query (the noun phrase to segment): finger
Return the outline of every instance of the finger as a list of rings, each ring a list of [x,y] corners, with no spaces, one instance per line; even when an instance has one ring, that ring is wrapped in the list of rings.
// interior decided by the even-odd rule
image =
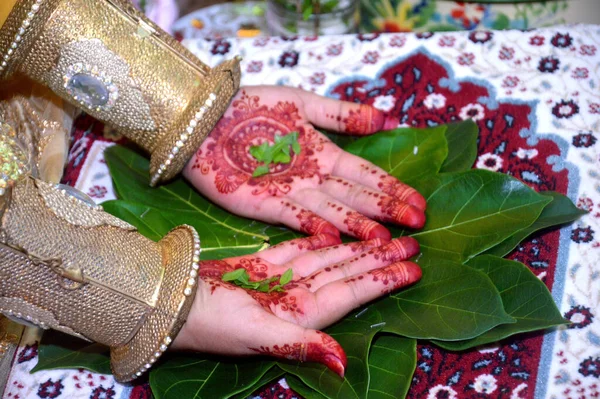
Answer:
[[[355,210],[339,202],[330,196],[317,190],[311,189],[307,189],[292,193],[294,200],[332,223],[337,228],[344,233],[365,241],[370,239],[381,238],[387,241],[391,239],[391,233],[382,225],[366,217]]]
[[[294,258],[307,252],[317,250],[323,248],[337,245],[341,243],[339,236],[333,236],[329,234],[319,234],[321,235],[300,238],[280,243],[265,250],[258,252],[257,255],[268,262],[278,265],[282,265],[288,262]]]
[[[378,238],[373,240],[356,242],[343,245],[337,245],[319,250],[308,252],[297,257],[286,263],[286,267],[292,267],[295,276],[302,277],[306,276],[321,268],[340,262],[355,255],[359,255],[364,252],[381,246],[385,243],[383,239]]]
[[[261,354],[301,361],[314,361],[324,364],[338,374],[343,376],[347,362],[344,351],[338,343],[327,335],[309,328],[296,324],[289,313],[285,314],[289,320],[278,317],[270,310],[253,301],[247,291],[218,280],[207,279],[198,280],[198,290],[193,307],[185,324],[173,343],[172,348],[179,350],[189,350],[226,355]],[[214,337],[214,339],[204,339],[207,337]]]
[[[420,279],[422,272],[418,265],[412,262],[404,261],[394,263],[388,266],[356,275],[346,279],[333,282],[322,287],[315,293],[317,304],[321,317],[317,325],[326,325],[341,318],[352,310],[385,294],[413,283]]]
[[[378,190],[374,190],[361,184],[349,181],[340,177],[328,177],[320,187],[322,191],[341,201],[365,215],[379,221],[386,222],[390,222],[417,229],[422,228],[425,223],[425,215],[423,211],[410,204],[399,200]]]
[[[265,209],[275,209],[279,210],[277,221],[284,224],[293,229],[304,233],[313,236],[325,233],[335,236],[340,236],[340,232],[335,226],[319,216],[290,199],[284,198],[271,197],[263,201]]]
[[[366,272],[384,267],[396,262],[406,260],[419,253],[419,244],[414,238],[408,237],[402,237],[380,247],[373,249],[351,258],[335,264],[327,266],[300,280],[310,291],[315,292],[327,284]]]
[[[346,152],[342,152],[333,169],[332,174],[353,181],[358,182],[373,189],[381,191],[391,196],[400,201],[408,203],[423,211],[426,209],[426,202],[423,196],[413,188],[403,183],[380,168],[357,156]]]
[[[365,135],[375,133],[384,130],[389,130],[397,128],[400,122],[397,118],[387,115],[383,112],[369,105],[358,104],[350,102],[341,101],[323,97],[313,93],[299,90],[298,93],[304,103],[304,107],[308,120],[314,124],[323,128],[345,133],[360,135]]]
[[[265,322],[260,325],[252,343],[247,347],[253,353],[301,362],[316,362],[324,365],[343,378],[347,364],[347,358],[341,345],[330,336],[322,332],[305,328],[272,316],[265,318]]]

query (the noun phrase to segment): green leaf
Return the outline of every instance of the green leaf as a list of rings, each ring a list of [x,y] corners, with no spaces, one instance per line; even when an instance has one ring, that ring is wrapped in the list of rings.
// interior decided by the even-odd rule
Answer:
[[[537,220],[530,226],[517,232],[502,242],[484,252],[484,254],[493,255],[503,257],[509,254],[513,249],[517,247],[519,243],[534,233],[543,229],[572,222],[587,212],[577,208],[569,198],[559,193],[553,192],[542,192],[541,194],[550,197],[552,200],[543,210]]]
[[[294,141],[292,144],[292,149],[296,155],[299,155],[301,152],[301,147],[298,141]]]
[[[439,260],[423,269],[423,275],[420,281],[411,287],[393,294],[389,297],[370,306],[379,312],[386,323],[383,331],[417,339],[461,340],[473,338],[501,324],[514,322],[514,319],[505,312],[500,294],[488,276],[478,270],[445,260]]]
[[[255,177],[259,177],[268,174],[269,172],[270,171],[268,166],[264,165],[259,165],[261,166],[257,166],[254,171],[252,176]]]
[[[243,391],[237,394],[232,397],[234,399],[247,399],[251,395],[257,390],[263,387],[280,379],[285,373],[284,371],[275,366],[273,366],[269,371],[260,378],[254,385]]]
[[[223,281],[227,282],[236,281],[241,278],[242,278],[243,275],[248,275],[248,274],[246,270],[247,269],[241,268],[228,273],[223,274],[222,279]],[[247,282],[248,278],[246,278]]]
[[[130,150],[120,146],[114,146],[105,151],[105,157],[111,173],[117,194],[121,200],[106,207],[107,211],[121,217],[128,222],[156,238],[167,233],[166,227],[190,224],[201,233],[202,247],[201,259],[219,259],[253,253],[266,247],[301,235],[283,227],[277,227],[235,216],[215,205],[197,193],[197,191],[181,178],[156,188],[149,187],[148,160]],[[156,227],[150,220],[162,220]]]
[[[313,8],[312,3],[311,5],[305,8],[303,12],[303,17],[304,21],[307,21],[309,19],[313,12]]]
[[[306,385],[328,398],[349,399],[364,399],[367,394],[369,384],[368,365],[367,360],[371,341],[376,333],[381,330],[383,319],[377,310],[369,309],[347,316],[342,323],[337,324],[325,330],[329,334],[340,343],[346,352],[348,363],[344,380],[323,365],[316,363],[300,363],[278,362],[279,367],[291,374],[295,375]]]
[[[321,5],[321,13],[329,13],[333,11],[338,5],[339,4],[339,0],[330,0],[323,3]]]
[[[285,285],[292,281],[293,277],[293,272],[292,268],[290,268],[283,273],[280,279],[279,284],[281,285]]]
[[[269,146],[268,142],[263,142],[261,145],[257,146],[251,146],[250,150],[249,150],[251,155],[256,159],[262,159],[265,157],[265,153],[269,150]]]
[[[256,359],[225,359],[221,356],[218,360],[205,356],[186,354],[178,354],[174,356],[167,356],[164,362],[158,367],[151,369],[149,380],[153,393],[157,399],[214,399],[227,398],[253,387],[273,366],[275,362]]]
[[[427,200],[426,223],[422,230],[411,235],[419,241],[424,256],[451,260],[461,263],[507,239],[516,232],[529,226],[537,219],[546,204],[550,202],[551,198],[538,194],[523,183],[509,176],[484,170],[471,170],[466,172],[439,175],[421,185],[421,189]]]
[[[291,374],[286,374],[285,377],[287,383],[291,390],[299,394],[304,399],[329,399],[323,395],[309,387],[305,384],[297,377]]]
[[[43,335],[42,339],[39,345],[39,359],[37,364],[31,371],[32,373],[43,370],[68,369],[74,369],[83,368],[101,374],[111,374],[109,348],[103,345],[82,340],[54,331],[46,331]]]
[[[437,345],[449,350],[462,350],[497,341],[518,333],[540,330],[567,323],[562,316],[545,284],[536,277],[526,266],[521,263],[492,256],[486,255],[476,257],[467,263],[467,265],[488,275],[491,280],[499,291],[501,295],[505,310],[515,319],[517,323],[501,325],[471,340],[454,342],[434,341]]]
[[[445,136],[447,141],[448,149],[448,155],[440,169],[440,173],[462,172],[471,169],[477,157],[477,140],[479,132],[477,124],[471,120],[455,123],[448,125]]]
[[[282,152],[275,155],[273,159],[273,163],[288,163],[292,160],[291,159],[290,155],[285,153],[285,151],[282,151]],[[289,153],[289,148],[288,151]]]
[[[497,17],[492,26],[493,29],[497,30],[501,30],[508,29],[510,26],[510,21],[508,17],[504,14],[503,13],[499,13]]]
[[[417,344],[416,340],[393,335],[383,334],[378,334],[372,342],[370,353],[368,358],[370,379],[367,399],[374,399],[405,398],[412,383],[412,377],[416,366],[417,358],[416,348]]]
[[[434,128],[426,129],[403,128],[380,133],[362,138],[346,146],[345,150],[353,154],[361,157],[379,166],[405,183],[413,185],[422,179],[436,174],[448,155],[445,134],[447,126],[439,126]]]
[[[269,145],[266,141],[259,146],[252,146],[250,149],[250,154],[259,162],[265,163],[264,165],[258,166],[253,173],[253,177],[259,177],[269,173],[269,165],[273,163],[289,163],[291,160],[289,147],[292,146],[295,150],[300,148],[298,141],[298,132],[293,132],[283,136],[276,134],[274,137],[274,145]]]
[[[102,202],[102,206],[105,211],[133,225],[138,229],[139,233],[152,240],[157,241],[161,239],[171,230],[178,226],[170,220],[164,217],[163,213],[156,209],[140,204],[136,204],[120,200]]]

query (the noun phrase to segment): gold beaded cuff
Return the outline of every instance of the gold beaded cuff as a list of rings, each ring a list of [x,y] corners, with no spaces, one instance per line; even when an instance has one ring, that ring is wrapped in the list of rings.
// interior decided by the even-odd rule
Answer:
[[[0,122],[0,197],[3,197],[8,189],[18,181],[28,170],[28,159],[27,154],[17,140],[15,132],[10,125]]]
[[[150,368],[167,349],[185,322],[195,296],[200,256],[200,240],[195,230],[188,226],[179,226],[157,243],[149,240],[138,233],[134,227],[104,212],[82,193],[68,187],[58,187],[27,176],[18,180],[0,200],[0,311],[13,319],[36,324],[41,327],[55,329],[78,337],[108,345],[111,350],[111,366],[116,379],[123,382],[137,378]]]
[[[195,57],[179,43],[142,15],[126,0],[19,0],[0,31],[0,80],[19,72],[45,85],[66,100],[82,108],[91,115],[115,128],[151,154],[151,184],[155,185],[178,174],[219,120],[238,89],[241,74],[238,57],[215,68],[210,68]]]

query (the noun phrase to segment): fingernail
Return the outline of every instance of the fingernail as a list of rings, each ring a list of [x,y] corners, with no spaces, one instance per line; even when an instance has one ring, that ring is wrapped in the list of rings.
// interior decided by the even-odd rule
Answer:
[[[368,233],[368,237],[362,238],[365,240],[371,240],[379,238],[380,239],[387,243],[388,242],[390,241],[392,237],[390,231],[383,226],[381,225],[377,225],[372,228]]]
[[[336,356],[331,354],[327,354],[323,359],[323,363],[330,369],[337,374],[342,378],[344,378],[345,372],[345,365],[343,361]]]
[[[317,234],[327,234],[337,238],[339,241],[340,237],[340,233],[339,231],[333,224],[329,223],[324,223],[317,232]]]
[[[387,116],[385,119],[384,123],[383,130],[391,130],[396,129],[400,125],[400,121],[398,118],[391,116]]]
[[[398,239],[400,241],[406,255],[406,259],[410,258],[420,253],[420,246],[417,240],[412,237],[402,237]]]
[[[404,215],[402,224],[406,225],[408,227],[416,229],[422,229],[426,221],[425,213],[421,210],[411,205]]]
[[[410,204],[422,211],[426,211],[426,201],[424,197],[419,193],[415,192],[410,195],[404,200],[405,202]]]
[[[400,288],[406,287],[406,286],[414,283],[420,280],[422,276],[422,269],[416,264],[409,261],[399,263],[404,267],[404,274],[403,272],[404,279],[398,279],[398,283],[395,287],[395,289]]]

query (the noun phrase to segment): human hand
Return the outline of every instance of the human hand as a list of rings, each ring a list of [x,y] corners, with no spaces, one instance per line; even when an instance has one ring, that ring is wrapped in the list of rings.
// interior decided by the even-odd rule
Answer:
[[[378,238],[391,239],[389,231],[375,220],[403,225],[412,228],[421,228],[425,221],[425,199],[416,191],[367,161],[342,150],[325,136],[314,129],[311,123],[324,128],[357,135],[364,135],[398,127],[398,120],[387,117],[380,111],[370,106],[347,103],[325,98],[302,90],[282,87],[255,86],[240,90],[228,110],[185,168],[184,175],[201,193],[233,213],[275,224],[284,224],[293,229],[312,235],[327,233],[339,236],[339,231],[363,240]],[[293,155],[290,163],[271,164],[270,173],[256,178],[251,176],[259,163],[249,152],[251,146],[259,145],[266,141],[273,144],[276,133],[283,136],[297,131],[301,154]]]
[[[405,260],[419,253],[419,245],[413,238],[404,237],[385,243],[382,238],[319,249],[328,244],[329,234],[317,236],[292,240],[255,254],[222,260],[201,262],[196,296],[187,320],[171,347],[177,350],[191,350],[226,355],[240,355],[259,354],[294,360],[320,362],[341,376],[345,373],[346,357],[343,349],[331,336],[317,330],[332,324],[357,307],[382,295],[418,281],[422,270],[414,263]],[[241,268],[246,269],[252,282],[283,274],[290,267],[293,271],[293,280],[280,292],[265,293],[246,289],[222,281],[223,274]]]

